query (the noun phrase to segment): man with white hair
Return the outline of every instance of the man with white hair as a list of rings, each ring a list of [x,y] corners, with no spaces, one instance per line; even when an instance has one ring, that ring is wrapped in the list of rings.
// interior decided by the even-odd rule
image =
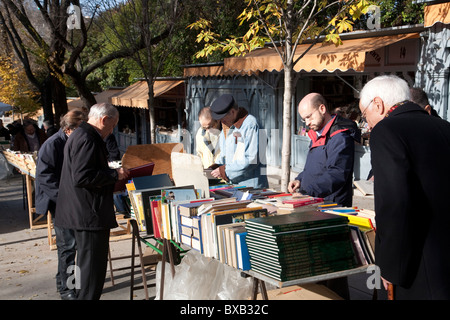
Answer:
[[[394,299],[450,299],[450,256],[448,252],[450,241],[448,234],[450,227],[450,218],[447,199],[450,192],[450,123],[436,117],[430,117],[426,111],[418,105],[410,101],[410,91],[407,83],[398,76],[378,76],[366,84],[360,94],[360,111],[372,130],[370,138],[371,158],[374,177],[374,185],[376,220],[376,234],[375,263],[379,266],[385,288],[394,285]]]
[[[64,160],[61,175],[61,181],[56,206],[55,226],[74,230],[77,248],[77,271],[75,285],[79,284],[77,294],[77,299],[84,300],[94,300],[99,299],[102,292],[107,266],[110,229],[117,227],[114,209],[113,196],[114,185],[117,180],[127,178],[129,171],[122,169],[110,169],[108,165],[108,154],[104,140],[112,131],[117,124],[119,117],[118,110],[108,103],[101,103],[91,107],[87,122],[82,122],[76,130],[69,136],[64,149]]]

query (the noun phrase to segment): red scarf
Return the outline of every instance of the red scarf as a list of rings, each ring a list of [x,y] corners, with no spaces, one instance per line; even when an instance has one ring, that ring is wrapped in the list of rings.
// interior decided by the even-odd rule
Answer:
[[[308,135],[312,141],[311,149],[319,146],[323,146],[326,144],[327,140],[327,135],[330,130],[336,119],[336,115],[333,115],[333,117],[325,126],[322,131],[321,135],[318,137],[316,132],[314,130],[310,130],[308,131]],[[331,137],[341,132],[348,130],[349,129],[345,128],[333,132],[330,136]]]
[[[391,107],[387,113],[386,112],[385,118],[386,118],[396,109],[400,106],[403,105],[409,101],[406,100],[401,102],[400,102]]]

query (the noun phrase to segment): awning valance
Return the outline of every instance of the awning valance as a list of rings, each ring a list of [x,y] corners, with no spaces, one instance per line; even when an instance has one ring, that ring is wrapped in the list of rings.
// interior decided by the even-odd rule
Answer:
[[[137,82],[130,86],[124,89],[119,93],[110,97],[110,103],[120,106],[142,108],[147,109],[148,105],[147,101],[148,99],[148,86],[146,81],[142,80]],[[184,83],[184,80],[158,80],[154,82],[154,97],[158,97],[163,95],[167,93],[171,90]],[[184,90],[183,95],[184,97]]]
[[[445,24],[449,24],[450,22],[450,2],[445,2],[447,3],[442,3],[431,5],[427,5],[424,9],[424,27],[430,27],[436,23],[436,22],[440,22]]]
[[[402,40],[419,37],[419,33],[403,34],[355,39],[349,39],[343,40],[343,44],[337,47],[333,44],[327,43],[319,43],[313,46],[304,57],[301,58],[294,68],[295,72],[304,71],[333,71],[337,70],[346,71],[352,69],[356,71],[363,71],[366,53]],[[272,48],[264,48],[255,50],[242,57],[225,58],[224,63],[224,70],[229,72],[250,73],[261,71],[279,71],[283,70],[283,65],[277,52]],[[309,48],[310,44],[300,44],[297,49],[294,60]]]
[[[212,66],[193,66],[185,67],[184,70],[184,75],[185,77],[198,76],[220,76],[224,75],[223,65],[216,65]]]

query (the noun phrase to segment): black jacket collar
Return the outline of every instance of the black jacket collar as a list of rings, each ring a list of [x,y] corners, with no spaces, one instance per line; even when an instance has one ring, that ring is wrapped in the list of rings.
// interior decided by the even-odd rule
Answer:
[[[391,112],[390,116],[394,116],[400,114],[408,112],[420,112],[424,113],[428,115],[427,111],[426,111],[421,107],[415,103],[410,101],[407,101],[407,102],[403,104]]]

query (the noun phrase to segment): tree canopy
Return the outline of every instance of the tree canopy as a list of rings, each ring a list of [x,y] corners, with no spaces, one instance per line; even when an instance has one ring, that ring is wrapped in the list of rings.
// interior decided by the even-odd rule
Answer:
[[[31,115],[35,114],[39,110],[41,106],[38,102],[39,95],[28,80],[23,69],[12,61],[9,57],[0,57],[0,101],[12,105],[15,112],[24,113]]]

